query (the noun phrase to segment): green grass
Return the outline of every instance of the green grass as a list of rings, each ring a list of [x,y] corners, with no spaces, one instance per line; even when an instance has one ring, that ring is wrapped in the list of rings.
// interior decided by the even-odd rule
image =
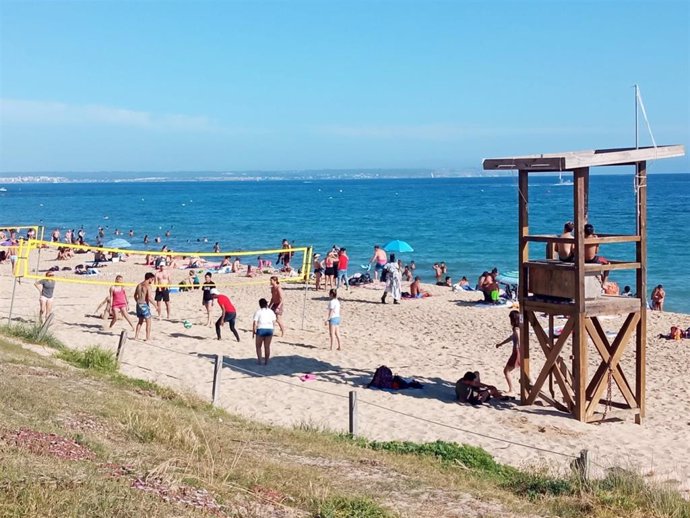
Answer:
[[[22,428],[61,435],[91,449],[97,458],[92,461],[67,461],[26,451],[0,439],[0,507],[2,516],[57,516],[146,516],[150,518],[211,516],[208,512],[131,489],[131,478],[111,476],[103,465],[126,465],[135,476],[163,480],[172,487],[183,485],[208,491],[225,509],[228,516],[276,516],[286,508],[315,518],[386,518],[400,516],[435,518],[452,515],[472,501],[481,501],[484,516],[557,516],[565,518],[690,518],[690,504],[671,488],[652,485],[628,470],[610,470],[606,478],[583,483],[576,477],[557,477],[539,470],[521,470],[500,464],[482,448],[440,441],[429,443],[367,441],[326,432],[308,421],[295,428],[272,427],[225,413],[193,395],[180,394],[150,382],[129,378],[116,372],[113,355],[93,348],[82,352],[60,350],[57,354],[80,369],[74,369],[0,339],[0,434]]]
[[[97,346],[91,346],[86,349],[79,350],[64,348],[57,353],[56,357],[65,361],[77,367],[88,369],[103,373],[115,373],[118,368],[117,361],[113,352],[101,349]]]
[[[64,344],[53,335],[49,330],[39,340],[39,334],[41,325],[37,323],[12,323],[14,324],[0,326],[0,334],[17,338],[33,344],[44,345],[51,348],[60,349],[64,348]]]
[[[323,502],[318,505],[315,515],[320,518],[393,518],[392,514],[378,506],[372,499],[364,498],[336,497]]]

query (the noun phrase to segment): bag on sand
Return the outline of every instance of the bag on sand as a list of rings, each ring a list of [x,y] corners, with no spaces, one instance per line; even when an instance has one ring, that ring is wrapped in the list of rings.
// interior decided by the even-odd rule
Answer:
[[[391,389],[393,385],[393,374],[390,368],[384,365],[382,365],[376,369],[372,381],[366,386],[370,388],[372,387],[384,389]]]

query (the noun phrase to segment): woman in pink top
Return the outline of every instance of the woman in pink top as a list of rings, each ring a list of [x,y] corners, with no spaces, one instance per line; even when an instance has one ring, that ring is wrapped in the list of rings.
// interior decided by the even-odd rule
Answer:
[[[118,311],[129,324],[133,331],[134,330],[134,326],[127,313],[128,309],[128,299],[124,287],[121,285],[123,281],[123,277],[119,275],[115,278],[116,285],[110,288],[111,323],[109,327],[112,328],[118,319]]]

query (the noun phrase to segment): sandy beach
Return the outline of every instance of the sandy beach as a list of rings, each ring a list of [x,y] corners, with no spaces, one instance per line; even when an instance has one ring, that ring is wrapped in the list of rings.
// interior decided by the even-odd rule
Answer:
[[[270,365],[257,365],[250,321],[261,297],[270,297],[269,275],[261,275],[260,284],[219,288],[235,303],[241,342],[236,342],[226,324],[221,341],[216,340],[215,330],[206,326],[200,290],[172,294],[172,320],[154,320],[151,342],[135,341],[130,331],[121,371],[128,375],[153,381],[211,399],[214,354],[225,355],[220,394],[222,408],[258,421],[285,426],[305,425],[342,432],[348,429],[348,392],[355,391],[358,397],[359,434],[372,439],[425,441],[446,440],[482,446],[500,461],[517,466],[545,464],[562,471],[582,449],[588,449],[598,471],[615,465],[640,471],[647,478],[671,481],[687,495],[690,490],[690,377],[686,369],[690,361],[690,340],[672,341],[656,338],[673,326],[690,327],[689,315],[652,312],[648,313],[647,416],[640,427],[632,419],[585,425],[547,406],[521,406],[515,402],[502,402],[475,407],[455,403],[454,383],[468,370],[480,370],[483,381],[506,390],[502,369],[510,353],[510,345],[496,350],[495,344],[509,336],[508,307],[478,307],[479,293],[453,292],[447,287],[424,286],[433,295],[427,299],[403,300],[400,305],[381,304],[382,284],[341,290],[343,350],[329,350],[326,325],[327,293],[298,285],[284,285],[286,336],[274,338]],[[57,272],[53,333],[69,347],[84,348],[93,345],[115,351],[121,330],[130,328],[121,320],[112,329],[94,313],[107,294],[108,287],[59,282],[59,277],[77,278],[72,272]],[[397,374],[419,380],[425,388],[390,392],[365,388],[376,368],[384,363]],[[14,321],[35,321],[38,315],[38,293],[30,278],[15,286]],[[150,268],[130,261],[101,268],[98,281],[112,281],[119,273],[129,282],[139,281]],[[0,266],[0,315],[6,324],[13,284],[8,263]],[[77,265],[80,258],[55,263],[52,249],[43,256],[40,269]],[[622,361],[624,370],[633,378],[632,351],[627,350]],[[243,280],[233,274],[214,275],[219,285]],[[539,369],[544,357],[534,347],[532,360],[533,370]],[[607,331],[618,330],[619,318],[604,320]],[[187,278],[187,270],[174,270],[173,282]],[[589,350],[592,369],[596,368],[599,358],[593,347]],[[127,288],[134,322],[133,288]],[[299,377],[311,372],[316,379],[303,382]],[[185,319],[193,324],[188,330],[182,323]],[[220,314],[215,305],[214,320]],[[614,383],[613,398],[618,396]]]

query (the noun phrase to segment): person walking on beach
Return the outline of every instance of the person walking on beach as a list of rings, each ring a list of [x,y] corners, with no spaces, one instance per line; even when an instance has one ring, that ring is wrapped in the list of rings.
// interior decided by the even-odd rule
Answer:
[[[116,285],[109,288],[109,297],[111,321],[109,328],[112,328],[118,319],[118,312],[128,323],[133,330],[135,329],[133,324],[128,315],[128,301],[125,289],[120,285],[123,281],[123,277],[121,275],[117,275],[115,279]]]
[[[213,305],[214,298],[212,294],[213,289],[216,287],[215,283],[212,279],[212,274],[209,272],[207,272],[204,277],[204,282],[201,287],[202,291],[202,306],[206,309],[207,315],[207,320],[206,325],[211,328],[211,309]]]
[[[384,269],[387,262],[386,253],[379,245],[374,245],[374,254],[368,263],[375,263],[374,274],[374,281],[378,281],[381,273]]]
[[[166,269],[165,263],[161,262],[158,267],[158,271],[155,275],[155,281],[156,285],[155,298],[157,314],[160,321],[162,317],[161,302],[165,303],[167,319],[170,319],[170,289],[171,279],[170,274]]]
[[[284,303],[284,294],[279,280],[277,276],[273,276],[270,278],[271,290],[271,297],[269,307],[276,315],[276,320],[281,332],[281,337],[284,336],[285,331],[284,324],[282,319]]]
[[[326,324],[329,330],[330,346],[330,350],[333,350],[334,341],[337,342],[337,350],[341,350],[341,344],[339,328],[341,322],[340,303],[337,297],[337,289],[331,289],[329,293],[330,300],[329,300],[327,312]]]
[[[340,289],[341,281],[342,281],[349,292],[348,277],[348,270],[349,258],[344,247],[339,250],[338,257],[337,277],[336,288]]]
[[[386,285],[384,293],[380,301],[385,304],[386,302],[386,298],[389,293],[393,296],[394,304],[399,304],[402,294],[402,275],[394,254],[390,254],[390,261],[386,264],[384,271],[386,272]]]
[[[145,341],[150,340],[151,324],[151,315],[150,304],[152,300],[151,293],[151,287],[155,281],[155,275],[151,272],[147,272],[145,275],[145,279],[135,287],[134,297],[136,305],[136,314],[138,318],[138,322],[136,326],[134,339],[137,340],[142,324],[146,323],[146,336]]]
[[[497,349],[503,345],[512,342],[512,350],[511,355],[504,368],[504,373],[508,386],[508,393],[513,395],[513,386],[510,376],[510,372],[520,367],[520,311],[514,310],[509,313],[510,324],[512,329],[511,335],[503,341],[495,345]]]
[[[39,315],[39,323],[43,323],[52,312],[55,283],[52,271],[47,271],[45,275],[47,278],[39,280],[34,284],[40,294],[39,299],[40,310]]]
[[[236,310],[230,299],[225,295],[220,294],[216,288],[212,288],[210,291],[211,296],[217,301],[221,311],[221,315],[218,319],[215,324],[217,339],[221,341],[221,329],[224,322],[228,323],[231,331],[238,342],[241,340],[235,327],[236,317]]]
[[[270,357],[270,345],[272,340],[274,329],[274,322],[276,322],[276,315],[268,306],[267,300],[263,298],[259,300],[259,308],[253,316],[252,335],[255,340],[257,359],[257,363],[267,365]],[[262,360],[262,348],[264,353]]]

